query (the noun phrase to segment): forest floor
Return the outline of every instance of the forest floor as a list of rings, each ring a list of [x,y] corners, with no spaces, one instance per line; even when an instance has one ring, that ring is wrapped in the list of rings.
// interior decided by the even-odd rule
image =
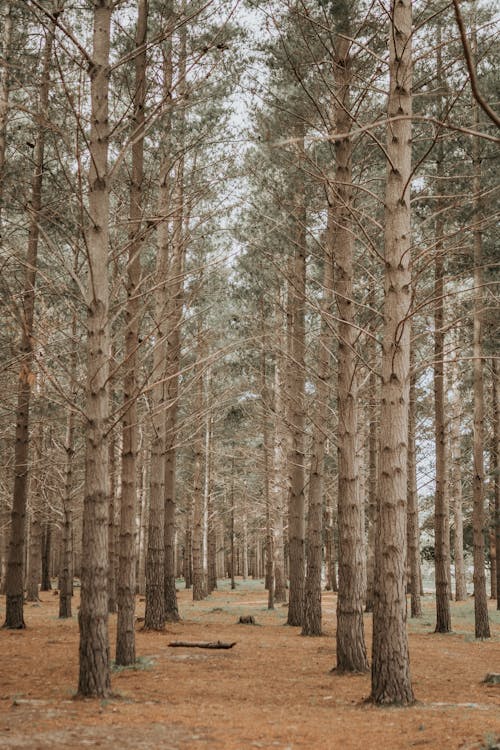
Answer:
[[[230,591],[226,581],[207,601],[192,603],[190,591],[178,592],[182,621],[160,633],[142,632],[137,624],[138,668],[113,670],[112,685],[116,697],[108,700],[73,700],[78,672],[78,620],[58,620],[58,597],[52,592],[42,592],[40,605],[27,604],[25,609],[26,631],[0,630],[0,748],[30,750],[57,750],[94,747],[117,750],[243,750],[257,748],[288,750],[395,750],[420,747],[441,750],[492,750],[500,740],[500,686],[483,683],[487,672],[500,672],[500,617],[491,601],[492,639],[485,643],[474,640],[473,599],[452,605],[453,634],[434,635],[433,596],[424,598],[424,618],[409,622],[412,679],[417,702],[410,708],[377,708],[365,702],[370,690],[370,675],[340,676],[331,671],[335,664],[335,595],[324,593],[324,637],[301,638],[300,629],[286,626],[286,608],[280,605],[269,613],[262,581],[237,581],[236,591]],[[206,650],[168,647],[170,640],[237,641],[231,650]],[[254,615],[257,625],[236,624],[240,615]],[[371,615],[364,616],[368,645],[371,639]],[[116,615],[110,616],[110,632],[113,643]],[[144,602],[138,601],[137,615],[143,615]],[[0,618],[4,615],[5,600],[0,598]],[[73,608],[78,607],[78,589]]]

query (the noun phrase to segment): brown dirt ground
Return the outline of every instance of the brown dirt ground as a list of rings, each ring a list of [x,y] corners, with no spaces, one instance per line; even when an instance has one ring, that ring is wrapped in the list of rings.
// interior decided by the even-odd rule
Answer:
[[[226,584],[204,602],[192,603],[191,592],[179,591],[182,622],[169,626],[164,633],[146,633],[137,626],[137,653],[142,658],[141,668],[113,672],[112,683],[118,697],[108,700],[73,701],[77,680],[78,658],[78,626],[75,618],[61,622],[57,617],[57,595],[42,592],[40,605],[26,605],[25,616],[28,627],[23,631],[0,631],[0,748],[31,750],[60,750],[93,747],[117,750],[241,750],[248,748],[279,748],[283,750],[399,750],[420,747],[439,750],[493,748],[500,739],[500,685],[486,685],[482,681],[487,672],[500,672],[500,618],[491,602],[492,640],[478,643],[473,639],[473,601],[451,605],[455,632],[446,636],[433,634],[433,597],[426,596],[424,618],[410,623],[411,672],[417,702],[412,708],[376,708],[364,702],[370,690],[370,675],[340,676],[330,672],[335,663],[335,596],[324,593],[324,637],[301,638],[299,629],[285,626],[286,609],[281,606],[269,613],[261,581],[239,582],[233,593]],[[234,640],[238,643],[230,652],[168,647],[169,640]],[[253,614],[257,626],[236,624],[240,614]],[[368,643],[371,636],[371,615],[365,616]],[[110,634],[114,638],[115,615],[110,617]],[[143,614],[144,602],[137,602],[138,617]],[[3,620],[4,603],[1,599],[0,614]]]

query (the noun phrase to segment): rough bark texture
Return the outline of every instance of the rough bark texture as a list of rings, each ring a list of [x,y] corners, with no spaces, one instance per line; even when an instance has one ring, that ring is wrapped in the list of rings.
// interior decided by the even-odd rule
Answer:
[[[492,451],[494,492],[494,517],[495,545],[497,566],[496,571],[496,581],[497,609],[500,610],[500,411],[499,384],[500,370],[498,359],[494,357],[491,362],[492,368],[492,390],[493,412],[493,447]]]
[[[59,580],[59,618],[68,618],[72,617],[73,570],[73,465],[75,446],[75,413],[72,405],[77,399],[77,351],[76,347],[77,335],[77,323],[76,312],[72,315],[71,330],[71,339],[73,343],[70,358],[70,366],[69,387],[71,394],[71,404],[68,405],[66,425],[64,481],[63,510],[63,520],[61,532],[61,548]],[[75,253],[74,270],[76,272],[79,257]]]
[[[116,554],[116,525],[115,521],[116,509],[116,441],[114,431],[109,434],[108,445],[109,456],[108,463],[109,489],[108,530],[108,612],[114,614],[117,610],[117,588],[115,558]],[[114,360],[113,354],[111,359]]]
[[[444,345],[445,341],[444,324],[444,260],[443,237],[444,227],[443,216],[442,185],[444,166],[443,162],[444,158],[442,140],[436,146],[436,190],[437,191],[435,233],[436,240],[435,249],[434,309],[434,420],[435,442],[435,511],[434,515],[435,553],[436,621],[435,632],[444,633],[451,631],[451,621],[449,575],[450,568],[449,509],[447,486],[448,482],[447,467],[447,452],[445,419]],[[437,55],[438,81],[441,81],[441,47],[439,45]],[[439,24],[438,30],[441,37],[441,28]]]
[[[81,572],[81,601],[79,613],[80,640],[78,695],[85,697],[108,697],[110,690],[107,584],[108,564],[107,544],[108,502],[109,496],[107,424],[109,416],[108,384],[110,351],[108,310],[109,298],[108,266],[109,230],[108,144],[109,140],[108,107],[110,35],[112,0],[101,0],[94,5],[94,27],[91,78],[91,114],[89,192],[89,226],[87,230],[87,248],[89,268],[87,310],[87,332],[86,452],[82,548],[86,553],[82,555]]]
[[[278,343],[275,361],[274,374],[274,439],[273,462],[272,503],[273,510],[272,517],[274,585],[274,602],[286,602],[286,589],[284,539],[284,511],[288,488],[286,469],[287,455],[287,431],[283,419],[284,407],[284,376],[283,339],[283,326],[278,324]],[[279,320],[279,309],[276,314]]]
[[[179,388],[179,376],[181,349],[181,324],[184,295],[183,290],[184,239],[183,226],[184,202],[184,156],[180,155],[175,177],[175,196],[172,241],[173,256],[169,266],[169,276],[171,280],[167,321],[167,346],[165,367],[166,379],[165,446],[164,531],[165,560],[164,581],[165,615],[167,621],[175,622],[179,620],[175,581],[175,521],[176,501],[177,427]],[[181,54],[179,62],[179,72],[176,88],[180,99],[185,95],[185,33],[181,39]],[[165,88],[172,85],[173,70],[172,63],[172,43],[170,39],[164,54]],[[172,111],[170,107],[168,114],[165,131],[166,149],[166,160],[170,159],[172,120]],[[183,149],[183,120],[181,121],[179,149]]]
[[[304,145],[302,128],[299,128],[296,181],[293,200],[293,253],[290,264],[287,311],[288,321],[288,332],[290,345],[288,367],[288,417],[291,433],[291,443],[288,459],[289,485],[290,490],[288,511],[289,577],[290,583],[288,617],[287,625],[302,626],[305,571],[305,495],[304,434],[305,420],[304,405],[305,373],[304,367],[305,349],[305,294],[306,270],[305,203],[305,191],[303,171]]]
[[[461,400],[458,386],[459,380],[456,357],[453,358],[449,373],[450,381],[450,480],[450,493],[453,510],[454,542],[453,550],[454,558],[455,584],[455,601],[465,600],[467,596],[464,555],[463,522],[462,464],[461,439]]]
[[[29,205],[30,215],[21,311],[22,317],[22,328],[19,349],[19,373],[17,397],[15,442],[14,451],[14,483],[9,544],[5,584],[6,608],[4,627],[20,630],[25,627],[23,616],[23,576],[25,549],[25,522],[27,501],[29,466],[29,421],[31,390],[34,379],[32,370],[35,292],[39,236],[39,227],[42,197],[43,168],[45,144],[45,124],[48,120],[50,81],[50,66],[54,34],[53,22],[46,33],[38,108],[38,126],[33,156],[33,172]],[[11,22],[9,13],[7,23]]]
[[[9,68],[12,43],[12,34],[14,17],[12,3],[6,1],[2,14],[2,24],[3,28],[2,37],[2,54],[0,66],[0,242],[2,239],[2,216],[4,185],[6,152],[7,140],[7,126],[9,110],[10,88],[10,72]]]
[[[377,499],[376,495],[377,485],[377,443],[378,439],[377,396],[377,375],[375,369],[377,365],[375,342],[375,322],[373,318],[370,327],[370,334],[367,344],[367,350],[368,360],[372,369],[370,370],[368,388],[368,399],[367,416],[369,424],[368,431],[368,460],[369,464],[368,471],[368,532],[366,564],[367,570],[367,577],[365,611],[373,612],[374,596],[375,542],[375,535],[377,523]],[[369,296],[368,304],[373,308],[375,299],[372,291]]]
[[[358,382],[355,344],[358,333],[354,327],[353,283],[354,237],[351,227],[352,179],[351,163],[352,151],[351,139],[347,136],[336,142],[336,179],[334,187],[334,197],[337,204],[335,234],[335,295],[339,318],[338,331],[338,513],[339,555],[336,642],[337,672],[364,672],[368,669],[363,620],[365,581],[364,552],[364,512],[360,492],[359,469],[356,453]],[[335,118],[336,128],[342,133],[349,133],[351,122],[348,109],[351,78],[350,42],[341,36],[337,39],[337,49],[334,66],[337,95]]]
[[[135,59],[135,87],[133,105],[132,134],[135,138],[132,148],[132,169],[130,185],[129,206],[130,227],[129,234],[129,250],[127,272],[127,301],[125,315],[125,341],[124,412],[122,420],[122,486],[120,511],[119,564],[117,588],[118,615],[117,619],[116,664],[125,666],[134,664],[136,659],[134,622],[135,608],[135,547],[138,431],[136,402],[138,391],[137,380],[140,302],[138,295],[141,273],[143,173],[144,155],[144,113],[146,89],[146,50],[148,7],[148,0],[138,0],[135,45],[137,55]]]
[[[195,437],[194,454],[193,495],[193,601],[201,600],[206,597],[203,567],[202,546],[203,536],[203,439],[201,428]],[[197,352],[198,360],[198,381],[197,385],[195,411],[200,415],[203,411],[203,377],[202,368],[204,349],[202,341],[203,330],[199,319]]]
[[[488,616],[485,567],[485,488],[484,465],[484,411],[483,342],[483,323],[482,318],[484,303],[482,244],[482,236],[480,227],[481,215],[480,197],[481,183],[481,157],[479,139],[474,137],[472,147],[473,171],[473,201],[475,230],[473,236],[474,286],[473,321],[473,479],[473,541],[475,632],[476,638],[490,638],[490,629]],[[479,129],[479,117],[477,105],[473,102],[474,128]]]
[[[411,48],[412,20],[411,0],[402,0],[392,4],[389,39],[389,57],[390,87],[388,105],[389,119],[401,115],[406,118],[387,123],[387,152],[388,156],[385,213],[384,332],[383,336],[378,501],[379,514],[377,537],[372,663],[371,700],[377,704],[392,704],[409,705],[414,699],[410,676],[405,594],[406,560],[407,452],[410,366],[410,329],[407,318],[411,308],[411,214],[410,207],[412,76]]]
[[[327,233],[325,239],[323,288],[323,296],[321,307],[320,335],[318,345],[318,357],[309,484],[306,557],[306,572],[304,594],[304,611],[302,629],[302,635],[316,636],[322,634],[321,583],[322,561],[323,499],[325,443],[329,411],[328,406],[330,379],[330,355],[332,340],[330,322],[327,317],[331,310],[333,298],[333,243],[334,227],[333,206],[329,204]]]
[[[416,375],[414,371],[414,358],[412,346],[411,361],[411,368],[409,400],[409,410],[408,431],[407,488],[408,507],[407,516],[407,545],[408,551],[409,585],[411,600],[411,618],[417,618],[422,616],[422,611],[420,593],[420,540],[418,510],[418,501],[416,467],[416,442],[415,438],[416,426]]]

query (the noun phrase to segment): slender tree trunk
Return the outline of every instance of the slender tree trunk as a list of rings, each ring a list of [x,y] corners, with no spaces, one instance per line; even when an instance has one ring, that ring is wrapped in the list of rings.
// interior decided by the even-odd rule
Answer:
[[[410,380],[408,429],[407,490],[408,503],[407,538],[409,569],[410,574],[409,583],[411,602],[411,618],[418,618],[422,616],[422,611],[420,593],[420,551],[419,546],[420,534],[419,530],[418,501],[416,466],[416,408],[417,404],[416,393],[416,375],[414,369],[413,346],[410,355],[410,367],[411,371]]]
[[[283,352],[283,327],[278,313],[279,324],[278,347],[275,360],[274,375],[274,435],[272,501],[273,510],[272,519],[273,538],[274,602],[286,602],[286,585],[284,539],[284,511],[288,488],[287,475],[287,430],[282,418],[285,409],[284,388],[285,372]]]
[[[42,547],[41,570],[41,591],[52,591],[51,578],[51,565],[52,543],[52,523],[50,518],[44,524],[42,539]]]
[[[336,141],[336,180],[334,188],[338,205],[335,233],[335,295],[339,313],[338,380],[338,509],[339,555],[336,643],[337,663],[336,669],[340,672],[363,672],[368,670],[368,664],[364,634],[363,614],[364,594],[364,512],[360,495],[359,468],[356,454],[358,381],[355,346],[358,331],[354,328],[353,287],[354,237],[351,229],[352,179],[351,165],[352,147],[350,137]],[[351,122],[348,108],[351,77],[350,41],[339,35],[334,66],[338,102],[335,108],[336,127],[343,133],[349,133]]]
[[[367,587],[365,611],[373,612],[374,598],[375,546],[375,534],[377,526],[377,442],[378,438],[377,405],[377,376],[375,370],[376,362],[375,339],[375,326],[371,325],[370,330],[371,335],[368,341],[368,355],[371,368],[368,387],[368,412],[369,430],[368,441],[369,445],[368,494],[368,534],[367,557]],[[373,308],[374,296],[370,295],[369,303]]]
[[[9,111],[10,87],[10,72],[9,68],[12,43],[12,34],[14,17],[12,3],[6,1],[2,15],[3,30],[2,37],[2,54],[0,66],[0,243],[3,237],[2,217],[4,186],[7,140],[7,126]]]
[[[89,225],[86,239],[89,268],[87,310],[88,349],[87,354],[86,429],[86,452],[81,577],[81,601],[79,613],[80,641],[79,654],[80,658],[78,694],[83,697],[108,697],[110,690],[107,584],[108,564],[107,535],[109,490],[107,433],[109,413],[108,383],[110,350],[108,309],[109,301],[108,263],[109,243],[109,203],[108,158],[109,128],[108,113],[110,30],[113,2],[109,0],[96,0],[94,7],[94,21],[92,66],[90,71],[91,87],[91,115],[89,189]]]
[[[124,412],[122,420],[122,487],[120,511],[119,564],[117,591],[118,616],[117,621],[116,664],[125,666],[134,664],[136,659],[134,622],[135,608],[135,554],[138,432],[137,400],[138,390],[137,382],[140,302],[138,294],[141,275],[143,182],[144,168],[144,131],[146,88],[146,51],[148,8],[148,0],[138,0],[135,45],[136,52],[135,65],[135,86],[133,105],[132,131],[134,135],[132,150],[132,171],[130,184],[129,207],[130,224],[127,275],[127,293],[125,341]]]
[[[435,632],[446,633],[451,631],[451,621],[449,575],[450,564],[449,541],[449,515],[447,485],[447,461],[445,417],[444,345],[445,341],[444,324],[444,258],[443,237],[444,229],[443,212],[444,208],[441,196],[444,166],[443,140],[439,140],[436,147],[436,190],[437,194],[435,232],[436,239],[435,256],[434,301],[434,417],[435,439],[435,507],[434,522],[435,544],[436,623]],[[441,27],[439,23],[438,28],[437,68],[438,82],[442,82],[441,42]]]
[[[411,309],[411,226],[410,191],[411,161],[412,59],[411,47],[412,27],[412,0],[401,0],[392,4],[389,39],[389,62],[390,88],[388,102],[388,118],[403,117],[387,123],[387,152],[388,156],[385,211],[384,333],[382,351],[382,368],[378,503],[379,513],[377,535],[373,632],[371,699],[377,704],[392,704],[409,705],[414,699],[410,676],[406,612],[405,578],[406,574],[407,454],[410,369],[410,329],[408,315]]]
[[[166,375],[165,451],[165,514],[164,525],[165,563],[164,580],[165,614],[168,621],[174,622],[179,620],[175,581],[175,537],[177,438],[177,426],[179,391],[179,378],[181,347],[181,327],[184,296],[184,283],[183,276],[185,245],[184,228],[184,153],[184,109],[181,109],[178,136],[178,147],[181,151],[177,164],[175,176],[175,194],[173,212],[172,248],[173,255],[169,265],[169,275],[170,281],[167,323],[167,346],[165,367]],[[186,32],[185,25],[181,31],[178,77],[176,88],[181,107],[184,107],[186,68]],[[165,77],[171,87],[173,74],[172,57],[172,43],[170,42],[165,53]],[[171,110],[167,125],[168,135],[168,148],[171,149],[172,113]]]
[[[213,471],[214,453],[212,448],[213,434],[213,417],[209,416],[208,420],[207,453],[207,483],[208,487],[207,504],[207,589],[209,594],[213,591],[217,589],[217,519],[215,514],[214,501]]]
[[[498,415],[496,413],[497,385],[495,381],[497,376],[496,367],[496,359],[493,357],[491,361],[492,365],[491,370],[491,391],[492,421],[491,440],[489,448],[489,472],[490,476],[489,523],[488,535],[489,539],[490,571],[490,598],[494,600],[498,598],[497,583],[498,577],[498,563],[496,543],[497,526],[496,511],[496,482],[497,478],[496,473],[498,469],[496,456],[497,454],[497,438],[495,421]]]
[[[288,515],[289,562],[289,573],[290,585],[288,615],[287,625],[302,626],[303,616],[305,569],[305,467],[304,463],[305,443],[304,433],[305,425],[304,399],[305,395],[305,293],[306,278],[305,191],[303,168],[304,154],[304,135],[302,124],[299,129],[296,182],[294,192],[293,218],[294,230],[294,249],[290,264],[290,274],[288,290],[288,307],[287,311],[289,327],[290,349],[288,367],[288,419],[291,431],[291,444],[288,460],[288,468],[290,479],[290,489]]]
[[[454,356],[450,373],[450,393],[450,443],[451,475],[450,479],[451,495],[453,500],[454,538],[455,600],[460,601],[465,600],[467,596],[464,555],[463,522],[462,468],[461,437],[461,401],[458,388],[459,376],[457,362]]]
[[[492,464],[494,487],[494,520],[496,560],[497,564],[496,573],[497,610],[500,610],[500,410],[499,387],[499,365],[497,357],[493,357],[491,362],[492,368],[492,390],[493,412],[493,437]]]
[[[269,428],[267,411],[269,407],[269,393],[267,385],[267,372],[266,361],[267,339],[264,304],[261,299],[260,310],[261,334],[262,346],[260,354],[261,396],[261,412],[263,460],[263,480],[265,511],[265,587],[268,592],[268,610],[274,609],[274,575],[273,542],[271,507],[270,474],[270,463]],[[256,577],[257,560],[254,561],[252,574]]]
[[[203,568],[202,546],[203,538],[203,436],[201,429],[195,437],[194,454],[193,501],[193,601],[200,601],[206,596]],[[198,322],[197,350],[198,365],[195,412],[202,415],[204,402],[203,395],[203,358],[204,354],[203,337],[203,332],[200,318]]]
[[[321,635],[322,631],[321,591],[323,496],[325,444],[327,429],[329,408],[331,359],[330,355],[332,338],[331,325],[327,317],[331,311],[333,299],[333,257],[334,247],[333,206],[329,204],[327,233],[325,240],[323,288],[323,299],[321,305],[320,335],[318,345],[318,357],[310,471],[308,505],[306,572],[304,594],[304,609],[302,629],[302,635]]]
[[[113,431],[109,435],[108,442],[109,458],[109,498],[108,533],[108,613],[116,613],[117,609],[117,604],[116,597],[117,591],[115,569],[115,549],[116,525],[115,521],[116,509],[116,450],[115,435]]]
[[[29,467],[29,421],[31,392],[34,376],[32,371],[35,293],[42,193],[45,140],[45,124],[49,119],[50,66],[54,36],[54,23],[51,23],[45,38],[38,109],[38,125],[33,157],[33,172],[29,205],[29,226],[22,303],[22,327],[19,351],[19,374],[17,394],[16,427],[14,454],[14,484],[9,545],[5,585],[6,597],[6,613],[4,627],[15,629],[25,628],[23,613],[23,583],[25,521],[27,502]],[[11,21],[9,12],[5,34]]]
[[[474,288],[473,317],[473,481],[473,538],[475,633],[476,638],[490,638],[490,631],[487,602],[485,567],[485,506],[484,447],[484,389],[483,366],[483,323],[482,319],[484,303],[482,243],[480,194],[481,188],[481,157],[479,139],[473,138],[472,150],[473,170],[473,203],[475,228],[473,234]],[[477,103],[473,100],[473,114],[474,128],[479,129],[479,115]]]
[[[65,447],[65,466],[61,552],[62,562],[59,580],[59,618],[70,618],[72,615],[73,571],[73,513],[72,500],[75,420],[72,405],[68,406]],[[75,395],[76,372],[76,350],[75,346],[76,330],[76,316],[73,316],[72,329],[72,335],[73,347],[71,357],[71,373],[70,377],[72,394]]]

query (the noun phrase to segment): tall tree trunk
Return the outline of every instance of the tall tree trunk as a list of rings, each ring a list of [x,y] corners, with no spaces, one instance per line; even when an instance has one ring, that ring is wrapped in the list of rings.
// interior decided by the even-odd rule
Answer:
[[[7,126],[9,110],[10,88],[10,59],[12,44],[12,34],[14,17],[13,10],[13,3],[6,1],[2,15],[3,28],[2,39],[2,53],[0,67],[0,243],[3,236],[2,217],[4,186],[7,139]]]
[[[185,246],[184,225],[184,108],[179,115],[180,119],[178,147],[181,151],[178,159],[175,177],[175,189],[172,237],[172,256],[169,267],[170,284],[167,323],[167,346],[165,367],[166,377],[165,449],[165,509],[164,528],[165,562],[164,580],[165,616],[168,621],[174,622],[179,620],[175,581],[175,536],[177,439],[178,425],[179,375],[181,351],[181,326],[184,297],[184,280],[183,275]],[[185,26],[181,29],[179,68],[176,88],[181,109],[184,107],[186,68],[186,31]],[[165,52],[165,77],[172,87],[172,45],[171,40]],[[172,110],[166,126],[168,133],[168,148],[171,149]]]
[[[61,552],[62,563],[59,578],[59,618],[68,618],[72,617],[73,571],[73,506],[72,502],[73,480],[73,467],[75,432],[75,417],[73,407],[68,405],[65,446],[65,463]],[[72,326],[72,336],[73,346],[71,354],[70,386],[74,402],[76,378],[76,315],[73,315]]]
[[[444,255],[443,240],[444,226],[443,213],[444,207],[442,198],[444,170],[444,152],[442,139],[439,139],[436,148],[436,210],[435,233],[436,242],[435,249],[434,312],[434,412],[435,446],[435,510],[434,519],[435,553],[436,619],[435,632],[444,633],[451,631],[451,621],[449,575],[450,566],[449,533],[449,514],[447,484],[447,454],[445,422],[444,334]],[[438,22],[437,79],[439,87],[443,89],[442,67],[441,24]]]
[[[19,375],[17,391],[16,428],[14,455],[14,484],[9,545],[5,585],[6,599],[6,613],[4,627],[15,629],[25,628],[23,613],[23,583],[25,520],[27,503],[29,464],[29,424],[31,389],[35,377],[32,372],[35,293],[40,224],[45,143],[45,125],[49,120],[50,67],[54,35],[54,22],[51,23],[45,37],[38,108],[36,141],[33,153],[33,172],[29,205],[30,214],[21,313],[21,339],[19,349]],[[9,12],[7,25],[11,21]]]
[[[193,601],[202,600],[206,596],[203,566],[202,548],[203,536],[203,434],[200,429],[194,440],[194,466],[193,489]],[[198,321],[197,346],[197,353],[198,365],[195,411],[201,416],[203,412],[203,360],[204,354],[202,322],[200,317]]]
[[[290,588],[287,625],[302,626],[305,573],[305,464],[304,460],[305,446],[305,412],[304,408],[305,390],[305,298],[306,272],[306,240],[305,191],[303,167],[304,157],[304,135],[302,124],[299,128],[296,170],[293,201],[294,250],[291,258],[287,309],[290,346],[288,366],[288,419],[291,431],[291,444],[288,459],[288,468],[290,479],[290,488],[288,513],[289,569]]]
[[[483,271],[480,192],[481,188],[481,157],[479,139],[475,137],[472,144],[474,229],[473,235],[474,289],[473,314],[473,494],[473,539],[475,634],[477,638],[490,638],[490,631],[487,602],[485,567],[485,506],[484,447],[484,389],[483,366],[483,312],[484,304]],[[473,121],[474,129],[479,130],[479,113],[477,104],[473,99]]]
[[[412,34],[412,0],[400,0],[392,4],[389,35],[389,60],[390,88],[388,102],[388,119],[402,117],[387,123],[387,152],[388,158],[385,209],[384,333],[382,351],[382,368],[378,503],[379,512],[377,537],[373,631],[371,698],[376,704],[392,704],[409,705],[414,699],[410,676],[406,612],[405,580],[406,576],[407,453],[410,370],[410,329],[408,317],[411,309],[411,219],[410,196],[411,156],[412,66],[411,40]]]
[[[330,356],[332,337],[331,324],[327,317],[330,314],[333,300],[333,286],[334,218],[332,205],[329,201],[328,224],[325,241],[323,281],[323,298],[321,304],[320,335],[318,345],[318,357],[311,457],[308,503],[306,564],[306,572],[304,594],[304,610],[302,628],[302,635],[321,635],[322,629],[321,591],[323,498],[325,443],[327,431],[330,389]]]
[[[493,448],[492,452],[494,485],[494,518],[495,540],[496,560],[497,564],[496,577],[497,610],[500,610],[500,410],[499,387],[499,380],[500,370],[497,357],[493,357],[491,362],[492,366],[492,389],[493,411]]]
[[[156,341],[153,357],[153,376],[156,382],[153,388],[152,403],[151,469],[150,482],[148,536],[146,566],[146,594],[145,629],[162,630],[166,622],[165,601],[165,528],[166,416],[164,411],[166,395],[166,364],[168,325],[169,297],[168,281],[169,261],[168,255],[169,243],[169,224],[171,209],[170,199],[171,137],[171,106],[170,101],[172,84],[171,45],[169,41],[165,55],[163,67],[163,91],[166,108],[162,144],[162,162],[160,166],[160,178],[158,208],[159,222],[157,231],[158,242],[156,272],[157,286],[155,294],[155,317]],[[167,24],[171,21],[171,7],[170,2],[167,8]]]
[[[353,283],[354,237],[351,227],[352,183],[352,145],[350,136],[336,141],[336,179],[334,189],[337,206],[335,234],[335,295],[339,315],[338,338],[338,509],[339,555],[336,644],[337,672],[363,672],[368,670],[368,664],[364,634],[363,614],[364,598],[364,510],[360,495],[359,468],[356,454],[358,382],[355,344],[358,333],[354,327]],[[351,78],[350,41],[339,35],[334,65],[334,72],[337,90],[335,118],[336,127],[342,134],[350,131],[349,99]]]
[[[273,543],[274,595],[274,602],[286,602],[286,585],[284,539],[284,510],[288,489],[287,472],[287,430],[283,420],[283,414],[285,409],[284,386],[285,376],[283,335],[283,327],[278,311],[278,317],[280,321],[278,325],[278,345],[275,359],[274,374],[274,439],[273,462],[272,503],[273,512],[272,517]]]
[[[135,87],[133,101],[132,133],[134,138],[132,149],[132,169],[129,198],[129,211],[130,223],[127,274],[127,292],[125,342],[124,408],[122,423],[122,487],[120,511],[119,564],[117,591],[118,615],[117,619],[116,664],[124,666],[134,664],[136,659],[134,622],[135,606],[135,551],[138,437],[137,416],[137,403],[138,387],[137,382],[140,302],[138,294],[141,275],[143,180],[144,170],[144,130],[146,90],[146,49],[148,10],[148,0],[138,0],[135,45]]]
[[[45,522],[43,529],[42,544],[41,573],[41,591],[52,591],[51,578],[51,565],[52,543],[52,523],[50,517]]]
[[[268,592],[268,610],[274,609],[274,573],[273,540],[271,506],[270,475],[270,461],[269,428],[267,411],[269,407],[269,393],[267,382],[266,352],[267,348],[267,337],[264,304],[261,298],[260,311],[261,333],[260,369],[261,381],[260,385],[263,459],[263,480],[265,511],[265,587]],[[255,578],[256,575],[257,561],[255,560],[252,573]]]
[[[455,597],[456,601],[466,600],[467,596],[464,555],[463,522],[462,468],[461,435],[461,401],[458,386],[458,365],[454,357],[451,370],[450,422],[451,483],[451,496],[453,500],[454,540]]]
[[[409,584],[411,601],[411,618],[418,618],[422,616],[422,611],[420,593],[420,550],[419,545],[420,537],[419,526],[417,480],[416,471],[416,408],[417,404],[416,391],[416,374],[414,368],[414,352],[413,345],[410,354],[410,367],[409,416],[408,422],[407,495],[408,500],[407,539],[409,570],[410,574]]]
[[[108,159],[109,129],[108,112],[110,31],[113,2],[109,0],[96,0],[94,7],[94,23],[92,65],[90,70],[91,88],[91,114],[89,188],[89,225],[86,236],[88,264],[87,332],[86,452],[82,547],[81,584],[81,601],[79,613],[80,641],[79,654],[80,658],[78,694],[84,697],[108,697],[110,690],[107,583],[108,563],[107,536],[109,488],[108,473],[108,445],[107,436],[109,413],[108,383],[110,350],[108,305],[109,301],[108,263],[109,243],[109,192]]]
[[[214,452],[212,447],[213,433],[213,417],[209,416],[208,420],[207,453],[206,457],[207,463],[207,484],[208,488],[207,503],[207,589],[209,594],[213,591],[217,589],[217,519],[215,514],[214,501],[213,470]]]
[[[370,335],[368,341],[368,355],[371,369],[369,374],[368,393],[368,415],[369,427],[368,444],[369,458],[368,481],[368,533],[367,556],[367,585],[365,611],[373,612],[374,598],[375,548],[375,539],[377,524],[377,450],[378,432],[377,409],[377,386],[375,336],[375,324],[371,323],[370,328]],[[374,295],[370,293],[369,300],[370,307],[374,307]]]
[[[114,431],[111,431],[108,440],[109,461],[108,465],[109,485],[109,504],[108,527],[108,613],[116,613],[117,609],[116,593],[117,594],[115,559],[116,552],[115,548],[116,528],[115,516],[116,512],[116,444]]]

